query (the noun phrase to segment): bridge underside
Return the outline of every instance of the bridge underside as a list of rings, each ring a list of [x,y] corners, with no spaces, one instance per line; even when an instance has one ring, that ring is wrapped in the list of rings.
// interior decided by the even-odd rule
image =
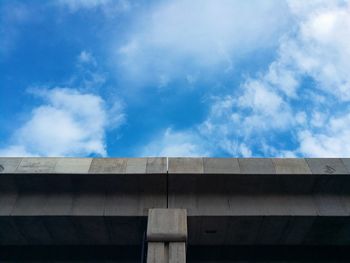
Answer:
[[[66,261],[75,260],[101,262],[111,261],[140,262],[143,255],[149,208],[183,208],[187,210],[188,231],[187,258],[189,262],[217,261],[254,262],[284,261],[296,262],[326,259],[332,262],[339,260],[349,261],[350,237],[350,159],[224,159],[192,158],[85,159],[42,158],[0,158],[1,171],[0,178],[0,260],[14,262],[29,260],[46,261]]]

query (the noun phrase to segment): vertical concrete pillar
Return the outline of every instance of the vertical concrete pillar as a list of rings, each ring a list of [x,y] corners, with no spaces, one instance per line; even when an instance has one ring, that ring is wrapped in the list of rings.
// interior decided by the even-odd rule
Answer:
[[[186,251],[187,229],[187,214],[185,209],[150,209],[148,215],[147,236],[148,246],[147,263],[186,263]]]

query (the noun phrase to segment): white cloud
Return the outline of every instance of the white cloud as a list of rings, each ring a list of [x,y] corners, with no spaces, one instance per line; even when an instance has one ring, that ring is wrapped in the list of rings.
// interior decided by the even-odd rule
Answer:
[[[37,157],[39,156],[34,153],[28,152],[27,151],[24,146],[18,145],[11,145],[5,148],[0,148],[0,156],[5,157],[19,157],[17,156],[24,157]]]
[[[0,155],[7,156],[86,156],[92,154],[104,156],[107,155],[105,141],[105,130],[110,125],[116,126],[120,125],[124,116],[121,108],[116,107],[113,112],[116,122],[110,124],[109,112],[103,99],[96,95],[79,92],[77,90],[64,88],[55,88],[50,90],[37,90],[37,95],[44,99],[44,104],[33,109],[28,120],[16,131],[12,139],[13,143],[6,148],[0,150]]]
[[[176,78],[186,78],[191,69],[203,69],[225,71],[230,71],[237,60],[241,59],[252,51],[275,46],[281,33],[286,27],[290,18],[287,7],[285,2],[277,0],[261,1],[233,1],[227,0],[219,1],[213,0],[195,1],[177,0],[161,2],[155,5],[143,15],[139,16],[132,29],[127,40],[120,45],[117,51],[117,61],[129,79],[142,83],[159,81],[159,76],[166,76],[170,81]]]
[[[101,68],[97,62],[97,60],[94,55],[90,51],[82,50],[79,54],[76,59],[76,71],[67,82],[65,85],[75,87],[82,90],[88,91],[92,91],[96,92],[102,87],[103,87],[107,80],[107,73],[101,70]]]
[[[96,65],[96,61],[93,55],[89,52],[85,50],[81,51],[81,52],[78,57],[78,62],[84,64],[84,63]]]
[[[220,96],[215,99],[208,116],[201,126],[201,134],[214,141],[216,147],[232,155],[244,155],[247,149],[255,154],[275,156],[293,156],[297,155],[318,156],[350,156],[348,139],[350,135],[350,123],[349,114],[344,112],[344,102],[350,101],[350,29],[350,1],[288,1],[296,23],[292,31],[287,33],[280,41],[277,58],[272,62],[266,71],[259,74],[255,78],[249,77],[240,87],[240,93],[234,92],[230,95]],[[295,141],[294,149],[289,148],[280,138],[287,138],[289,143]],[[303,86],[303,78],[309,78],[309,87]],[[339,117],[331,117],[330,112],[334,115],[338,113]],[[240,144],[244,143],[243,149]]]
[[[190,131],[174,131],[168,127],[163,133],[156,137],[148,144],[141,150],[141,156],[154,156],[177,157],[190,157],[207,156],[211,153],[206,149],[205,143],[197,134]]]
[[[298,134],[300,142],[300,147],[298,150],[301,154],[312,157],[339,157],[350,156],[350,112],[348,112],[342,116],[330,118],[325,126],[321,130],[316,132],[312,130],[303,130]]]
[[[300,26],[300,33],[295,45],[295,49],[291,49],[287,52],[293,53],[294,62],[301,72],[310,76],[318,83],[318,87],[332,94],[341,100],[350,101],[350,76],[348,73],[350,69],[350,2],[346,4],[333,4],[333,6],[327,6],[327,9],[322,6],[303,19]]]

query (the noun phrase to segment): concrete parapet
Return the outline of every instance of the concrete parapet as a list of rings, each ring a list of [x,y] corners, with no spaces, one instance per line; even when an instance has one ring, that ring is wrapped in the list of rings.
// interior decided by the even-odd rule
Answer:
[[[0,158],[0,173],[14,173],[19,165],[22,159],[23,158]]]
[[[271,159],[269,158],[242,158],[240,159],[239,160],[240,172],[243,174],[274,174],[276,173],[275,168]]]
[[[238,174],[240,173],[240,169],[239,165],[238,160],[237,158],[203,158],[204,162],[203,161],[204,167],[204,174]]]
[[[347,170],[348,174],[350,174],[350,158],[343,158],[341,159],[345,166]]]
[[[55,171],[55,167],[57,162],[57,158],[23,158],[21,162],[16,170],[16,173],[28,173],[32,174],[37,173],[54,173]]]
[[[204,172],[203,162],[203,158],[169,158],[168,163],[168,172],[172,174],[203,174]]]
[[[58,158],[54,171],[56,172],[54,173],[65,174],[71,174],[69,173],[78,174],[84,174],[88,173],[93,159],[91,158]]]
[[[306,162],[307,162],[313,174],[348,174],[348,172],[343,162],[340,158],[306,158]]]
[[[311,172],[309,167],[305,160],[306,159],[290,158],[273,158],[272,160],[275,167],[276,173],[277,174],[311,174]]]
[[[126,169],[126,167],[127,159],[123,158],[94,158],[91,165],[89,172],[90,173],[97,173],[95,174],[103,173],[107,173],[121,174],[125,173]]]
[[[4,174],[9,174],[13,173],[20,174],[168,174],[215,174],[219,175],[228,174],[244,174],[248,175],[269,174],[286,175],[284,174],[299,175],[313,174],[317,175],[332,174],[350,174],[350,158],[254,158],[167,158],[163,157],[151,158],[0,158],[0,173]]]

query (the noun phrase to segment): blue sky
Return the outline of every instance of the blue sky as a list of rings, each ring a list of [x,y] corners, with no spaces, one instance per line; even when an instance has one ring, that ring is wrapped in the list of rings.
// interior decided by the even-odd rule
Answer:
[[[113,0],[62,0],[50,1],[30,0],[26,1],[2,0],[0,6],[0,149],[0,156],[171,156],[268,157],[337,156],[350,157],[350,1],[342,0],[271,0],[267,1],[213,0],[143,1]]]

